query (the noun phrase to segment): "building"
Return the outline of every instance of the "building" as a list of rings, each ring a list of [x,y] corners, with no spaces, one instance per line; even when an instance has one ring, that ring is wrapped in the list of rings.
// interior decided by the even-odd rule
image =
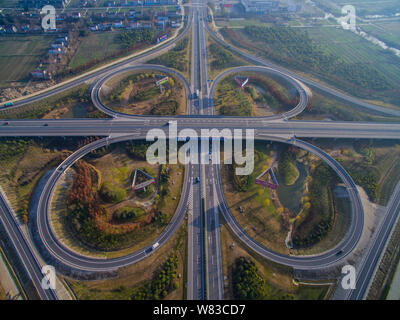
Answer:
[[[38,79],[43,79],[47,80],[51,78],[51,75],[45,70],[35,70],[30,73],[33,78]]]
[[[246,12],[258,12],[263,13],[268,12],[277,11],[279,7],[279,1],[275,0],[241,0],[241,3],[244,7]]]
[[[55,7],[56,8],[63,8],[67,6],[69,4],[70,0],[20,0],[19,3],[21,7],[26,8],[36,8],[40,9],[44,6],[47,5],[51,5]]]
[[[62,48],[64,47],[64,43],[62,42],[60,43],[52,43],[51,46],[52,49]]]

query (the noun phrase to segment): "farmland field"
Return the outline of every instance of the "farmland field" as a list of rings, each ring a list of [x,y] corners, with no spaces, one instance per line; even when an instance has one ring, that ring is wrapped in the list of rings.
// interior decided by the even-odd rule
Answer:
[[[105,57],[118,51],[123,49],[123,43],[119,41],[118,37],[120,34],[120,32],[103,32],[101,33],[92,33],[88,36],[83,39],[69,65],[72,69],[73,68],[80,66],[88,62],[93,59],[101,59]]]
[[[362,63],[377,67],[382,74],[384,74],[390,82],[395,83],[400,87],[400,58],[396,58],[393,54],[388,51],[384,50],[355,34],[340,28],[331,28],[322,27],[318,28],[309,28],[308,32],[311,38],[319,43],[323,44],[328,52],[339,56],[348,63]]]
[[[362,29],[369,34],[383,41],[388,45],[396,48],[400,48],[400,19],[397,21],[383,21],[372,24],[362,25]]]
[[[397,0],[374,1],[368,0],[355,0],[351,1],[343,0],[314,0],[312,1],[318,5],[316,6],[327,12],[332,13],[337,16],[340,15],[340,10],[342,6],[349,4],[353,5],[356,9],[356,14],[361,17],[371,16],[376,15],[383,15],[387,16],[392,15],[399,12],[399,5]]]
[[[1,8],[5,8],[16,7],[17,5],[16,6],[16,1],[12,0],[0,0],[0,6]]]
[[[222,29],[221,32],[225,39],[247,51],[275,62],[285,67],[301,72],[308,77],[317,78],[348,93],[376,103],[386,103],[398,106],[398,99],[400,83],[400,69],[399,58],[389,50],[385,50],[354,33],[340,28],[330,27],[296,28],[274,27],[269,28],[250,26],[243,29]]]
[[[35,69],[47,51],[53,39],[53,36],[0,36],[0,86],[8,86],[8,83],[13,81],[18,82],[23,82],[27,81],[29,77],[29,73]]]

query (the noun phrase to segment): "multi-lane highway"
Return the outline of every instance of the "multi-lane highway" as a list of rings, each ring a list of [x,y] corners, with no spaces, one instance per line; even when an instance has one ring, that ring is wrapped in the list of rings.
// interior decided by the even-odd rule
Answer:
[[[214,300],[222,300],[224,296],[223,278],[221,249],[219,225],[219,200],[215,191],[215,178],[219,173],[217,165],[209,163],[212,156],[217,157],[217,154],[212,154],[208,140],[201,144],[201,156],[203,159],[201,166],[202,170],[202,179],[201,179],[204,203],[204,216],[205,226],[204,230],[206,259],[206,267],[207,299]],[[209,88],[207,49],[204,23],[206,23],[206,6],[203,5],[198,8],[199,16],[199,46],[201,90],[200,98],[201,102],[202,114],[210,116],[214,115],[214,109],[212,101],[213,96]]]
[[[378,266],[386,245],[390,238],[391,233],[395,226],[398,220],[400,209],[400,181],[396,187],[390,200],[387,207],[383,221],[380,224],[373,239],[373,242],[370,246],[361,264],[356,273],[356,284],[355,289],[348,292],[347,299],[354,300],[361,300],[366,298],[371,281],[373,281],[373,277]]]
[[[15,250],[24,268],[26,273],[32,282],[40,298],[46,300],[53,300],[57,299],[57,295],[54,289],[44,290],[41,284],[44,276],[41,271],[41,265],[37,259],[30,244],[26,239],[20,227],[16,217],[13,213],[13,211],[6,199],[1,188],[0,189],[0,221],[6,231],[7,235]]]
[[[364,138],[387,139],[398,139],[400,135],[400,123],[379,123],[357,122],[325,121],[258,121],[247,118],[233,119],[217,117],[213,118],[192,116],[189,118],[185,117],[177,118],[173,117],[132,120],[120,117],[116,119],[73,119],[65,120],[57,119],[35,120],[9,120],[7,125],[0,121],[0,136],[112,136],[130,134],[145,135],[151,128],[166,128],[168,121],[177,121],[177,128],[178,132],[186,128],[193,128],[201,135],[200,129],[216,129],[220,130],[225,128],[236,129],[254,129],[256,137],[269,136],[291,137],[318,138]]]
[[[189,164],[191,172],[190,179],[183,184],[191,185],[193,191],[192,196],[192,200],[188,228],[188,235],[190,245],[188,249],[188,268],[192,272],[188,274],[187,293],[188,298],[192,300],[203,300],[205,297],[205,271],[204,266],[206,258],[204,254],[204,235],[203,228],[204,224],[203,217],[203,206],[201,184],[198,179],[201,175],[201,167],[197,164]],[[200,85],[201,81],[199,69],[199,32],[197,2],[193,0],[192,45],[191,78],[191,86],[192,90],[189,96],[193,98],[193,93],[200,91]],[[201,102],[198,97],[191,100],[192,106],[192,114],[199,114],[202,110]],[[194,156],[199,159],[199,153]]]

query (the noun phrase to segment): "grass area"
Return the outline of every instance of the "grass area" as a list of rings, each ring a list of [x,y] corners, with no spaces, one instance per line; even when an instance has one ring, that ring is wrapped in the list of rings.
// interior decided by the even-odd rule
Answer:
[[[89,85],[83,84],[60,93],[41,100],[37,102],[30,103],[14,109],[6,109],[0,110],[0,119],[37,119],[41,118],[46,119],[72,118],[99,117],[107,117],[106,115],[98,111],[93,105],[90,98]]]
[[[9,8],[14,8],[15,6],[15,1],[13,0],[0,0],[0,7],[4,8],[8,7]]]
[[[288,110],[294,107],[297,103],[297,98],[294,94],[289,92],[293,89],[286,83],[266,74],[245,72],[233,75],[229,75],[220,81],[216,87],[215,98],[215,107],[218,114],[232,116],[268,116]],[[248,77],[248,84],[243,88],[239,90],[239,86],[235,80],[235,76],[242,77]]]
[[[341,198],[333,197],[334,203],[335,213],[331,228],[329,231],[328,236],[323,237],[321,240],[314,244],[310,247],[307,247],[292,249],[292,253],[299,255],[308,255],[317,254],[323,252],[328,249],[332,248],[340,242],[343,238],[347,231],[350,224],[351,212],[350,202],[349,202],[348,198]]]
[[[346,230],[348,226],[349,208],[334,196],[333,190],[339,180],[335,173],[322,163],[320,159],[309,153],[298,148],[277,143],[272,145],[265,142],[256,142],[255,165],[254,172],[249,176],[237,176],[233,174],[232,166],[223,166],[221,171],[226,201],[233,215],[249,236],[261,244],[277,252],[285,254],[298,254],[323,252],[338,243]],[[262,187],[254,182],[256,177],[270,167],[272,167],[280,184],[277,190]],[[300,172],[296,170],[296,174],[289,174],[288,184],[284,183],[284,177],[288,170],[288,162],[293,166],[301,166],[301,179]],[[298,178],[299,182],[293,183]],[[264,179],[268,179],[265,175]]]
[[[234,175],[232,167],[227,165],[221,166],[221,176],[225,194],[226,201],[233,215],[240,225],[244,226],[245,230],[251,237],[265,246],[278,252],[288,254],[289,252],[285,245],[286,234],[288,230],[281,222],[281,217],[278,211],[277,203],[275,201],[274,192],[266,187],[263,191],[261,186],[255,184],[255,178],[270,166],[274,152],[270,144],[263,142],[257,142],[255,149],[255,161],[253,173],[249,176],[243,176],[242,180],[236,181],[238,176]],[[240,206],[243,212],[241,214]]]
[[[281,175],[286,185],[292,185],[296,182],[299,177],[299,171],[296,166],[294,162],[295,159],[291,156],[289,152],[286,152],[282,154],[281,155],[278,166],[280,175]]]
[[[29,73],[37,68],[41,60],[49,48],[51,43],[54,39],[54,36],[42,35],[20,35],[16,36],[0,36],[0,87],[9,87],[11,82],[25,82],[29,81],[30,77]]]
[[[186,260],[186,240],[187,236],[186,223],[186,219],[167,243],[161,248],[145,259],[125,268],[120,269],[117,278],[106,280],[85,282],[67,279],[78,299],[85,300],[129,300],[139,298],[138,292],[143,292],[143,289],[148,288],[159,275],[163,264],[174,254],[177,258],[177,266],[174,271],[173,279],[169,284],[167,291],[167,296],[158,298],[168,300],[184,300],[186,279],[184,273]]]
[[[61,149],[57,149],[56,145],[61,142],[61,138],[54,138],[45,140],[26,138],[1,138],[0,141],[0,173],[0,183],[17,214],[26,222],[28,218],[28,206],[31,194],[39,178],[51,167],[61,162],[64,157],[69,154],[68,147],[70,147],[70,143],[66,142]]]
[[[370,201],[377,203],[381,205],[386,205],[396,185],[400,178],[400,167],[399,163],[400,155],[400,146],[397,140],[356,140],[351,141],[339,139],[334,142],[326,139],[317,139],[312,142],[317,145],[335,157],[344,167],[350,174],[357,184],[364,188],[369,197]]]
[[[215,22],[217,27],[221,28],[226,27],[237,28],[254,25],[260,26],[261,25],[265,26],[269,26],[270,24],[262,22],[258,19],[254,18],[251,18],[247,19],[228,19],[230,20],[217,19]]]
[[[243,92],[239,93],[238,87],[236,83],[232,77],[227,77],[229,78],[224,79],[218,83],[215,95],[215,105],[216,113],[221,115],[238,116],[251,116],[253,113],[254,106],[252,105],[251,96]]]
[[[386,122],[396,122],[400,121],[400,118],[383,116],[379,115],[353,104],[336,98],[326,94],[314,88],[313,87],[312,93],[311,102],[303,112],[294,119],[315,120],[322,120],[326,119],[348,121],[363,121]]]
[[[165,53],[155,58],[148,61],[148,63],[153,64],[163,65],[170,68],[180,71],[188,80],[190,77],[190,71],[191,39],[191,33],[179,41],[172,49]]]
[[[206,41],[208,57],[208,69],[210,79],[214,79],[218,74],[229,68],[233,67],[249,65],[249,63],[229,51],[220,45],[213,39],[209,35],[206,31]]]
[[[289,299],[295,299],[308,300],[323,299],[326,295],[329,289],[330,285],[314,286],[310,286],[304,285],[296,286],[293,281],[293,274],[291,269],[287,267],[275,264],[253,252],[238,239],[226,225],[224,219],[220,215],[221,227],[221,244],[222,262],[223,274],[227,277],[224,281],[224,299],[231,300],[235,298],[233,288],[233,274],[235,261],[241,257],[245,257],[254,261],[260,275],[265,282],[266,289],[264,299],[268,300]]]
[[[86,37],[82,38],[81,42],[76,52],[70,62],[69,65],[70,68],[75,68],[81,66],[94,59],[101,60],[114,53],[124,49],[124,45],[119,39],[121,32],[117,31],[110,32],[101,32],[91,33]]]
[[[145,115],[166,115],[185,114],[186,110],[186,94],[184,86],[182,82],[169,74],[159,73],[144,70],[144,71],[127,72],[122,75],[113,78],[107,81],[104,86],[102,92],[102,100],[107,106],[119,112],[130,114]],[[168,82],[162,85],[162,92],[155,82],[165,77],[168,77]]]
[[[99,234],[98,237],[106,237],[104,243],[95,241],[88,234],[82,237],[81,230],[77,228],[76,219],[82,224],[86,224],[81,218],[74,218],[75,212],[66,207],[67,198],[71,191],[72,179],[75,183],[76,172],[72,172],[68,174],[58,187],[52,206],[52,222],[53,228],[66,245],[76,251],[93,256],[100,256],[109,258],[122,256],[135,251],[141,248],[156,239],[174,214],[179,201],[183,178],[181,166],[168,166],[168,177],[166,181],[165,169],[149,164],[144,160],[133,157],[127,154],[121,143],[110,150],[105,149],[99,150],[95,158],[89,157],[84,158],[92,173],[97,178],[92,179],[94,198],[104,212],[101,216],[96,217],[93,221],[88,218],[92,226],[90,230]],[[131,190],[131,185],[134,171],[137,167],[146,171],[156,179],[155,185],[146,188],[149,192],[140,194]],[[105,184],[111,185],[111,189],[123,191],[124,198],[111,202],[104,198],[97,190],[102,190]],[[126,221],[117,220],[115,214],[129,207],[135,208],[143,213],[137,219]],[[91,216],[90,211],[85,210],[81,213],[87,217]],[[68,208],[73,208],[70,204]]]
[[[4,289],[1,285],[0,283],[0,300],[5,300],[7,299],[5,290]]]

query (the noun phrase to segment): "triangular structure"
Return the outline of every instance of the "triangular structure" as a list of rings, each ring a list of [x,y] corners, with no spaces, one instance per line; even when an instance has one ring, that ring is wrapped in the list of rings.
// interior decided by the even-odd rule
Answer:
[[[139,190],[143,189],[148,186],[154,183],[155,183],[155,179],[147,173],[144,171],[136,168],[132,184],[132,190],[136,191]],[[139,183],[137,183],[138,175],[139,174],[147,178],[147,180]]]
[[[243,88],[247,83],[249,79],[248,78],[248,77],[235,76],[235,78],[234,78],[237,83],[240,87],[241,88]]]
[[[255,183],[264,186],[262,187],[267,187],[275,190],[277,189],[279,185],[272,168],[270,168],[266,170],[257,177]],[[269,179],[263,180],[262,179],[263,177],[268,174],[268,176],[272,182],[266,181]]]

